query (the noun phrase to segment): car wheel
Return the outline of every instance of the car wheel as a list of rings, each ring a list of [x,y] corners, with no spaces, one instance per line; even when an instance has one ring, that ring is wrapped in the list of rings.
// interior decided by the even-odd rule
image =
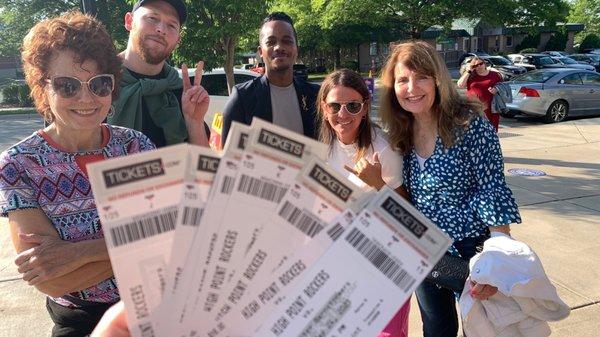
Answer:
[[[544,119],[545,123],[554,123],[563,121],[567,117],[569,109],[567,101],[559,100],[552,103],[548,109]]]
[[[506,112],[502,112],[500,113],[502,117],[507,118],[514,118],[516,115],[517,114],[513,111],[507,110]]]

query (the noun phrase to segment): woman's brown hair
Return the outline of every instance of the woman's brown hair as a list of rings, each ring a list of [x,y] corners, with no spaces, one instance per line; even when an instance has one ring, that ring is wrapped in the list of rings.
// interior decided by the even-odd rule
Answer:
[[[379,113],[388,132],[390,144],[404,155],[408,154],[412,149],[414,145],[412,136],[414,124],[414,118],[412,114],[401,107],[396,95],[394,86],[395,82],[395,68],[398,63],[402,63],[406,67],[420,74],[432,77],[435,81],[436,93],[432,109],[432,113],[438,124],[438,133],[445,147],[451,147],[456,140],[457,135],[461,133],[469,124],[473,117],[482,113],[482,105],[477,101],[461,97],[457,91],[444,62],[434,48],[429,44],[423,41],[414,41],[395,45],[382,71],[381,99]]]
[[[363,109],[367,109],[359,126],[359,130],[356,142],[357,150],[354,160],[356,162],[365,155],[372,143],[372,125],[369,114],[370,110],[370,93],[362,77],[354,71],[347,69],[340,69],[333,72],[326,77],[322,83],[317,98],[317,114],[319,129],[319,140],[329,145],[330,153],[337,136],[328,121],[323,106],[330,91],[336,86],[341,86],[353,89],[362,96],[364,103]]]
[[[111,74],[115,76],[115,89],[113,93],[113,99],[117,97],[119,85],[118,85],[121,72],[121,61],[118,57],[113,43],[103,24],[94,18],[73,10],[58,17],[41,21],[32,28],[24,39],[22,49],[22,59],[25,76],[38,112],[50,123],[54,118],[46,98],[45,91],[46,81],[49,77],[49,66],[52,59],[59,52],[68,50],[74,53],[76,62],[81,64],[89,60],[94,61],[100,73]]]

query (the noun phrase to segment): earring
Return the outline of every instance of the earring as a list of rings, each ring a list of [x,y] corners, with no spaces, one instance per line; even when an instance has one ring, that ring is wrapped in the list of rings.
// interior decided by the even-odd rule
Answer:
[[[111,105],[109,111],[108,115],[107,113],[107,118],[111,118],[114,117],[115,113],[115,109],[113,105]]]

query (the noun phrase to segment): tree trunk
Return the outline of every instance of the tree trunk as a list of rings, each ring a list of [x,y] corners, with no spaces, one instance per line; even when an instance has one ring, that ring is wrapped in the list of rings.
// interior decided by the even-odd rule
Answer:
[[[336,70],[341,67],[341,48],[339,47],[334,47],[334,69]]]
[[[224,69],[226,75],[228,88],[228,92],[231,93],[232,89],[235,84],[235,80],[233,71],[235,60],[235,49],[237,40],[237,36],[230,36],[224,38],[224,48],[226,52],[225,63]]]

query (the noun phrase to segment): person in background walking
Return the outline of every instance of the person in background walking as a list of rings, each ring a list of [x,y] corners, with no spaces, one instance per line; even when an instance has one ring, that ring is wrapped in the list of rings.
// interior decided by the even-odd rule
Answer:
[[[494,127],[497,133],[499,125],[500,114],[496,113],[492,113],[491,105],[494,95],[498,92],[495,87],[497,83],[502,82],[502,78],[500,74],[494,71],[489,70],[486,66],[485,61],[475,55],[471,61],[467,70],[462,74],[457,83],[458,88],[467,89],[467,95],[478,99],[483,103],[485,108],[484,111],[485,115]]]

